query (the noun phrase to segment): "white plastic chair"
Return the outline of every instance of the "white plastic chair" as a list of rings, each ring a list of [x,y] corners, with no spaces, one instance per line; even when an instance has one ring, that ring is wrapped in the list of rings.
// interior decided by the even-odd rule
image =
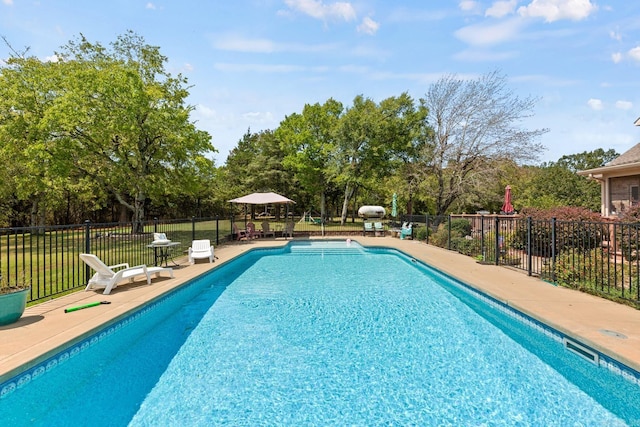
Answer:
[[[168,272],[171,278],[174,277],[172,268],[163,267],[148,267],[145,265],[139,265],[131,267],[126,263],[109,266],[105,264],[96,256],[92,254],[79,254],[80,258],[91,268],[95,271],[95,274],[90,278],[86,287],[85,291],[95,288],[104,288],[103,294],[108,295],[113,288],[117,287],[118,283],[127,279],[132,283],[136,277],[145,276],[147,280],[147,284],[151,284],[151,275],[155,274],[157,278],[161,272]]]
[[[190,264],[194,264],[196,259],[201,259],[208,258],[210,262],[214,262],[214,248],[208,239],[201,240],[194,240],[191,246],[188,250],[188,259]]]

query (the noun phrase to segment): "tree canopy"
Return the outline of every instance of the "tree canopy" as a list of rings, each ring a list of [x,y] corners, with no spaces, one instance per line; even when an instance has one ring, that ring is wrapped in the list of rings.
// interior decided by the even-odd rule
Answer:
[[[512,185],[515,207],[585,206],[597,210],[600,194],[596,184],[574,174],[577,170],[599,167],[617,156],[614,150],[599,150],[561,157],[558,161],[534,165],[543,148],[537,140],[547,129],[525,129],[524,123],[533,113],[535,98],[519,98],[508,89],[505,76],[495,71],[469,81],[448,74],[429,86],[423,98],[416,101],[406,93],[376,101],[358,94],[348,106],[330,97],[323,103],[309,104],[285,117],[276,129],[244,134],[223,165],[217,168],[208,156],[215,152],[210,135],[189,119],[194,107],[187,104],[190,87],[182,75],[173,76],[164,68],[168,58],[133,32],[126,32],[106,47],[80,36],[59,49],[53,61],[43,61],[16,51],[0,67],[0,159],[4,164],[0,192],[5,224],[9,220],[34,224],[48,221],[65,222],[90,217],[106,207],[124,209],[137,231],[150,206],[154,214],[223,214],[230,208],[226,200],[252,192],[276,191],[297,200],[296,209],[320,210],[321,219],[338,216],[342,222],[362,204],[389,205],[395,193],[401,212],[438,214],[477,209],[499,210],[506,184]]]
[[[7,158],[28,168],[24,176],[40,176],[39,188],[16,194],[18,198],[38,194],[49,200],[56,199],[55,189],[59,187],[67,190],[79,185],[77,192],[111,196],[130,211],[133,223],[138,225],[145,215],[145,207],[148,200],[160,200],[172,192],[171,188],[179,188],[182,193],[193,194],[199,189],[198,180],[207,177],[207,170],[213,168],[213,163],[205,156],[215,151],[208,133],[198,129],[190,120],[191,106],[187,105],[187,80],[179,75],[174,77],[163,68],[167,60],[157,47],[146,44],[140,36],[128,31],[108,47],[88,41],[84,36],[69,43],[56,53],[57,62],[43,62],[31,57],[13,56],[2,70],[0,86],[3,95],[1,133],[4,137]],[[26,84],[29,91],[19,90]],[[30,163],[39,165],[31,168]]]

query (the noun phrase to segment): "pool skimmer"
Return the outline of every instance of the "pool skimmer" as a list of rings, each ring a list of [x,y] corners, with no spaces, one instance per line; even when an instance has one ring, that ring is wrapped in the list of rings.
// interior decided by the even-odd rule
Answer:
[[[579,343],[568,338],[564,337],[563,340],[563,344],[566,349],[591,362],[595,364],[595,365],[599,365],[599,354],[584,346]]]

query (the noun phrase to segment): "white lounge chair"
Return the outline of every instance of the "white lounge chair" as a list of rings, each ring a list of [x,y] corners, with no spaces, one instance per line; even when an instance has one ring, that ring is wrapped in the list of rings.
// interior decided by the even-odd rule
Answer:
[[[188,259],[191,264],[195,264],[195,259],[201,259],[208,258],[210,262],[214,262],[214,248],[208,239],[201,240],[194,240],[191,246],[188,250]]]
[[[161,272],[167,272],[173,279],[173,269],[165,267],[148,267],[145,265],[138,265],[131,268],[128,263],[124,263],[111,266],[107,266],[96,256],[92,254],[79,254],[80,258],[91,268],[96,272],[89,280],[85,291],[95,288],[104,288],[103,294],[107,295],[117,286],[119,282],[127,279],[132,283],[136,277],[142,276],[146,276],[147,284],[151,284],[151,275],[155,274],[157,278]]]

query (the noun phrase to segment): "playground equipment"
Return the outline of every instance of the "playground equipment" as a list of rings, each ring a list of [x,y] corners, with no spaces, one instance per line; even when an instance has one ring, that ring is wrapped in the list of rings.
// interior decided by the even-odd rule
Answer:
[[[307,212],[304,212],[304,213],[299,222],[300,223],[313,223],[318,225],[322,224],[322,223],[321,219],[317,218],[315,218],[311,215],[311,211]]]

